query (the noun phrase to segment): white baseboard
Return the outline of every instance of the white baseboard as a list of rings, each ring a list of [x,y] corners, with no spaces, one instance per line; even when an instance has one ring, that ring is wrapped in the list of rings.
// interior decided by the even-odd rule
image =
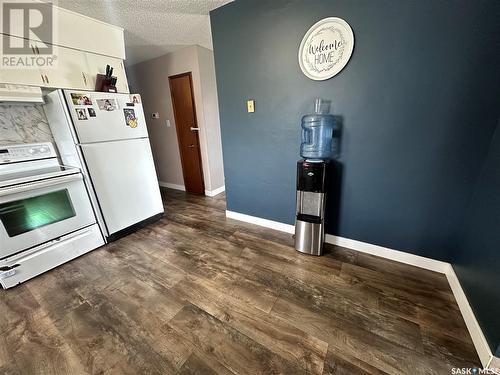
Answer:
[[[332,235],[327,234],[325,237],[325,242],[331,244],[374,255],[411,265],[441,273],[445,273],[449,265],[448,263],[400,251],[394,250],[380,246],[359,241]],[[287,224],[257,217],[226,210],[226,217],[258,225],[272,229],[288,233],[294,233],[295,229],[294,225]]]
[[[325,238],[325,242],[331,244],[355,250],[361,252],[381,257],[414,266],[441,273],[445,273],[448,268],[449,263],[404,252],[368,243],[342,237],[326,234]]]
[[[210,191],[209,190],[205,190],[205,195],[211,197],[213,197],[225,191],[225,185],[224,185],[220,187]]]
[[[159,181],[159,186],[169,188],[177,190],[185,191],[185,186],[183,185],[176,184]]]
[[[186,191],[185,186],[183,185],[176,184],[159,181],[159,186],[177,190]],[[211,197],[213,197],[225,191],[225,186],[223,186],[216,189],[209,191],[210,190],[205,190],[205,195]]]
[[[229,218],[249,223],[276,230],[283,232],[290,233],[294,233],[295,229],[293,225],[291,225],[279,222],[248,215],[226,210],[226,217]]]
[[[500,367],[500,360],[493,356],[485,337],[455,273],[451,264],[449,263],[404,252],[387,248],[380,246],[342,237],[327,234],[325,240],[326,243],[332,244],[343,247],[418,267],[445,274],[458,305],[472,339],[476,350],[483,366],[491,368],[496,368]],[[226,210],[226,217],[288,233],[295,233],[294,225],[287,224],[240,213]]]
[[[458,278],[451,264],[448,264],[448,268],[445,274],[458,305],[472,339],[477,352],[482,364],[486,367],[490,362],[492,358],[492,352],[483,333],[465,294],[461,286]]]

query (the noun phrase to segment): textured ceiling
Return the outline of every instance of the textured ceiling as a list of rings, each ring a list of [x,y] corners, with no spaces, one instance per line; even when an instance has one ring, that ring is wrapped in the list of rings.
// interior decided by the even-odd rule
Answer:
[[[184,47],[195,44],[212,49],[212,40],[210,26],[209,11],[228,3],[233,0],[57,0],[58,6],[121,27],[125,28],[125,44],[127,57],[126,64],[129,65],[157,57]]]

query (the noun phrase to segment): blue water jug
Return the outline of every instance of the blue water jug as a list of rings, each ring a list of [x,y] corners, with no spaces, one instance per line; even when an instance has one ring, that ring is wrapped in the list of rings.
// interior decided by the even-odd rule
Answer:
[[[325,102],[320,99],[315,99],[315,110],[313,114],[303,116],[301,125],[302,129],[300,152],[301,157],[311,160],[320,160],[331,159],[335,157],[335,152],[333,139],[335,122],[333,115],[329,114],[329,109]]]

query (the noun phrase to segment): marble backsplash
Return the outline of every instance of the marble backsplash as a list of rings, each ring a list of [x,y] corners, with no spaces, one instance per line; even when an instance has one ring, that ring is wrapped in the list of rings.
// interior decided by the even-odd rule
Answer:
[[[27,143],[48,142],[52,142],[53,138],[42,105],[0,105],[0,145],[5,144]]]

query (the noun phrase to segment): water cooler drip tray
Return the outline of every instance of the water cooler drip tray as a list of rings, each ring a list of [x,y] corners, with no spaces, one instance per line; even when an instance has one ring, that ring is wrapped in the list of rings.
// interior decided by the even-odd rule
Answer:
[[[320,224],[322,221],[321,217],[314,215],[300,213],[298,214],[297,215],[297,220],[307,222],[316,224]]]

